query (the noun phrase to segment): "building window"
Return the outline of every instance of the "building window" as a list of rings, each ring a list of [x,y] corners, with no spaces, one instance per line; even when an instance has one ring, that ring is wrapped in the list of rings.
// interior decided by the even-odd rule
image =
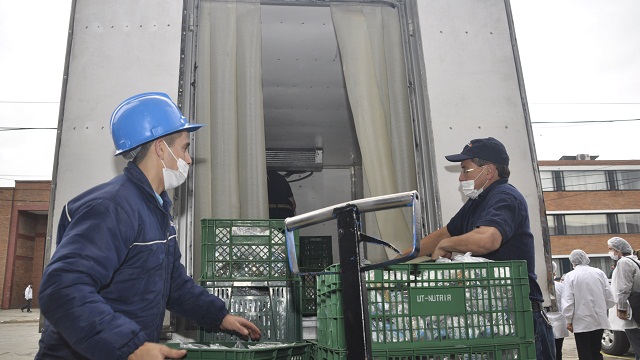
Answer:
[[[610,231],[607,220],[606,214],[586,214],[582,215],[564,215],[565,234],[570,235],[575,235],[598,234],[609,233]]]
[[[597,268],[601,270],[606,274],[608,278],[611,278],[614,266],[614,263],[612,259],[608,257],[590,257],[590,261],[589,266]],[[603,247],[607,247],[606,242],[603,242]],[[603,252],[607,250],[605,249]]]
[[[607,179],[605,171],[563,171],[564,191],[582,191],[603,190],[607,190]]]
[[[541,181],[542,191],[555,191],[553,175],[553,172],[549,171],[540,171],[540,177]]]
[[[547,220],[549,235],[581,235],[611,233],[621,233],[625,234],[636,233],[640,233],[640,213],[611,213],[607,214],[563,214],[547,215]]]
[[[540,172],[542,191],[548,192],[553,191],[581,191],[604,190],[640,190],[640,170],[592,171],[573,171],[569,170],[561,171],[553,171],[545,170]]]
[[[619,233],[640,233],[640,214],[636,213],[625,213],[623,214],[617,214],[617,224]]]
[[[611,258],[607,256],[608,257],[589,257],[589,266],[597,268],[601,270],[606,274],[608,278],[611,278],[612,273],[615,266],[615,262]],[[573,266],[570,262],[569,258],[554,258],[552,261],[558,265],[558,270],[556,274],[556,280],[572,270],[573,270]],[[604,244],[606,247],[606,242]]]
[[[549,233],[549,235],[557,235],[559,234],[558,229],[558,227],[556,223],[556,217],[552,215],[548,215],[547,217],[547,221]]]
[[[616,185],[617,190],[636,190],[640,189],[640,171],[628,171],[615,171]]]

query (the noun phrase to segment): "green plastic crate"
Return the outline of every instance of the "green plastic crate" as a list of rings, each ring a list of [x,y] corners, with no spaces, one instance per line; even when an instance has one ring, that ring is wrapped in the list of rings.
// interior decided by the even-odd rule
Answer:
[[[186,346],[187,354],[183,359],[196,360],[196,359],[219,360],[310,360],[311,343],[299,342],[287,344],[280,344],[272,346],[243,349],[234,348],[237,342],[215,342],[227,348],[204,348],[194,349]],[[208,342],[192,342],[185,345],[200,346],[208,346],[212,343]],[[181,348],[181,343],[168,343],[166,345],[175,349]],[[261,343],[254,343],[240,342],[246,347]]]
[[[534,339],[531,305],[528,297],[529,291],[526,261],[501,262],[403,264],[365,272],[373,349],[422,348],[449,346],[464,346],[529,341]],[[346,346],[340,274],[331,274],[318,277],[318,299],[318,346],[344,351]],[[328,271],[340,271],[339,264],[329,266]]]
[[[300,236],[300,258],[299,260],[301,272],[316,272],[321,271],[333,263],[332,245],[331,236]],[[317,312],[316,299],[317,275],[303,275],[301,276],[302,312],[302,316],[315,316]]]
[[[317,312],[317,298],[316,294],[317,280],[317,275],[300,275],[301,282],[302,310],[302,316],[316,316]],[[317,271],[317,269],[308,269],[300,268],[300,272],[306,272]]]
[[[231,314],[241,316],[253,322],[261,331],[263,341],[276,342],[294,342],[302,340],[302,319],[300,308],[299,281],[272,281],[259,283],[255,282],[230,282],[226,283],[209,281],[200,283],[209,293],[217,296],[225,302],[227,308]],[[234,341],[239,340],[236,336],[223,333],[208,332],[201,328],[198,332],[198,341],[205,342]]]
[[[518,343],[508,344],[482,345],[443,347],[429,347],[409,349],[372,349],[373,360],[536,360],[535,344],[532,340]],[[346,360],[346,350],[336,350],[317,346],[314,350],[313,360]]]
[[[293,279],[289,269],[284,229],[284,220],[244,220],[222,219],[201,219],[202,233],[201,274],[200,280],[289,280]],[[296,248],[298,243],[297,232],[294,232],[295,236]]]
[[[332,242],[332,236],[300,236],[299,240],[300,242],[300,253],[299,258],[300,268],[304,268],[318,270],[322,270],[333,263]]]

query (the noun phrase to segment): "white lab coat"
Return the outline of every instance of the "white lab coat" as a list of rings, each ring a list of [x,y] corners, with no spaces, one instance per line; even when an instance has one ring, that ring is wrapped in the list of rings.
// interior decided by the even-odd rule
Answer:
[[[31,286],[27,286],[25,289],[25,299],[28,300],[33,298],[32,293],[32,288]]]
[[[613,272],[611,282],[611,286],[617,306],[612,311],[616,312],[616,316],[610,316],[612,329],[632,329],[640,327],[632,320],[624,320],[617,318],[617,308],[627,309],[632,317],[634,316],[629,307],[627,300],[631,290],[640,291],[640,269],[635,263],[638,259],[636,255],[631,255],[619,259]]]
[[[602,270],[586,265],[577,265],[573,270],[565,275],[564,285],[564,292],[562,300],[564,308],[563,315],[568,323],[572,324],[574,333],[588,332],[599,329],[609,329],[609,323],[607,315],[607,310],[615,305],[614,297],[605,274]]]
[[[556,339],[568,337],[569,336],[569,332],[567,328],[567,323],[565,318],[562,314],[562,310],[564,309],[564,304],[562,298],[564,291],[564,283],[559,282],[555,281],[555,287],[556,299],[558,310],[557,312],[548,312],[547,315],[552,324],[554,335]]]

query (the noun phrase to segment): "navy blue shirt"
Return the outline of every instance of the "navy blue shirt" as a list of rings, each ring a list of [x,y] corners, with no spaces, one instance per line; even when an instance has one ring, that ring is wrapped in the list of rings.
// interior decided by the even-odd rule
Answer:
[[[486,254],[476,254],[495,261],[527,260],[527,264],[530,287],[529,297],[531,301],[544,302],[542,292],[536,280],[534,238],[530,228],[527,203],[521,193],[505,179],[499,179],[487,188],[475,199],[469,199],[447,225],[447,229],[450,235],[457,236],[467,233],[481,226],[495,227],[503,237],[499,248]]]

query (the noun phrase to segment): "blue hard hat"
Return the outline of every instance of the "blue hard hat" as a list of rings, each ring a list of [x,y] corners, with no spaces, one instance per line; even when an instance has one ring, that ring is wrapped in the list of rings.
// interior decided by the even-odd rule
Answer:
[[[190,124],[167,94],[158,92],[148,92],[135,95],[123,101],[114,111],[111,118],[111,132],[116,151],[116,156],[134,149],[145,143],[176,132],[183,131],[193,132],[199,129],[204,124]]]

